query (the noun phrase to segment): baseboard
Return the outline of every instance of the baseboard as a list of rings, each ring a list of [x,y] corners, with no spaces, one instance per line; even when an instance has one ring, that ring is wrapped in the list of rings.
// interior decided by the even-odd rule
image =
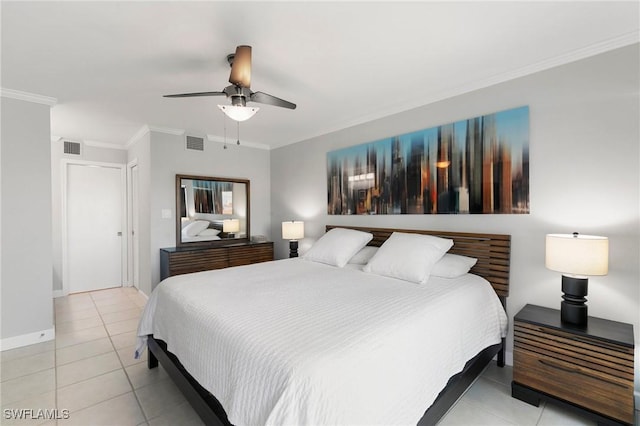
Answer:
[[[139,289],[138,288],[138,293],[143,296],[146,300],[148,300],[148,296],[143,292]]]
[[[55,298],[64,297],[65,295],[63,290],[53,290],[53,298]]]
[[[55,339],[55,328],[44,330],[12,337],[6,338],[0,340],[0,351],[3,351],[48,341]]]

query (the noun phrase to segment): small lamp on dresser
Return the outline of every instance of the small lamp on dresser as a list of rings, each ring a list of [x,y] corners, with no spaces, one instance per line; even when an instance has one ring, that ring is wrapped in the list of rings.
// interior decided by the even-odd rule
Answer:
[[[239,219],[229,219],[223,221],[223,232],[227,233],[229,238],[235,238],[235,235],[240,229]]]
[[[300,221],[287,221],[282,223],[282,238],[290,241],[289,245],[290,249],[289,257],[291,258],[298,257],[298,240],[304,238],[304,222]]]
[[[546,234],[545,266],[549,269],[562,273],[562,289],[563,293],[561,305],[561,321],[579,326],[586,326],[588,317],[586,299],[588,292],[588,275],[596,276],[607,275],[608,271],[608,238],[599,236],[581,235],[576,232],[572,234]]]

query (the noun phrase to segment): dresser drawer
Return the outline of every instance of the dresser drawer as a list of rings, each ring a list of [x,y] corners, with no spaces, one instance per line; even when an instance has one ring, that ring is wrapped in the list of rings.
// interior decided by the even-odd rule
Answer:
[[[172,254],[170,260],[170,276],[182,274],[209,270],[220,269],[228,267],[228,256],[226,250],[201,250],[201,251],[177,253]]]
[[[587,408],[626,423],[633,423],[633,349],[612,343],[537,325],[515,322],[514,355],[514,381],[564,400]]]
[[[245,247],[241,246],[237,247],[231,247],[229,250],[229,266],[238,266],[264,262],[273,260],[273,244],[263,244],[261,245],[249,246]]]
[[[272,261],[274,254],[272,241],[261,243],[240,243],[223,246],[209,247],[179,248],[168,248],[160,250],[160,276],[162,281],[171,276],[244,265],[261,262]]]

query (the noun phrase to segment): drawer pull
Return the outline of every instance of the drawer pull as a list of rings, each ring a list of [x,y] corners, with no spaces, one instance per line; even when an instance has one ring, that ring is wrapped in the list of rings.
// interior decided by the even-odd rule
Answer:
[[[612,381],[607,380],[598,376],[586,373],[583,371],[577,368],[566,367],[566,366],[556,364],[546,360],[538,359],[539,362],[544,365],[553,368],[570,373],[583,375],[606,383],[620,387],[624,389],[628,389],[628,386]]]

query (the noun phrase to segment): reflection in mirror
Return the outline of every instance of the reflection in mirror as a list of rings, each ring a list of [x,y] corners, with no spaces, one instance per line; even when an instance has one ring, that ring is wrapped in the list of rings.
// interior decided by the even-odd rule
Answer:
[[[178,246],[189,244],[214,245],[249,239],[249,180],[181,175],[176,175],[176,199],[177,205],[176,240]]]

